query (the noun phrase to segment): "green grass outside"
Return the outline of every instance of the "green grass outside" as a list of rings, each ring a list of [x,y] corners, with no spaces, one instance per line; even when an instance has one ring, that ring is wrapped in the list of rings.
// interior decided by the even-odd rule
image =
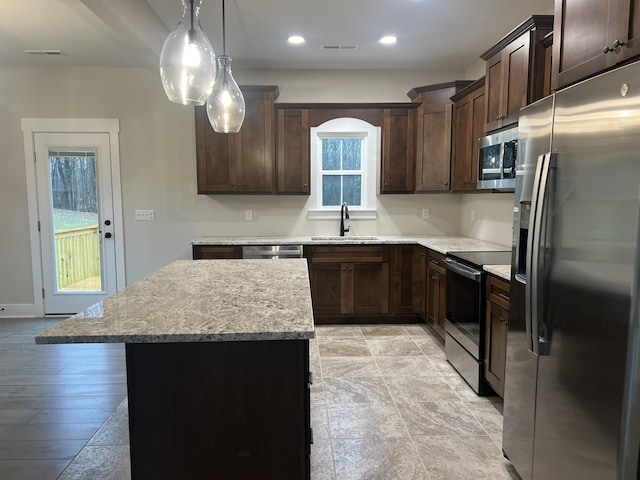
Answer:
[[[67,229],[94,226],[98,226],[98,214],[89,212],[81,212],[69,210],[55,209],[54,208],[53,213],[54,229],[55,231]]]

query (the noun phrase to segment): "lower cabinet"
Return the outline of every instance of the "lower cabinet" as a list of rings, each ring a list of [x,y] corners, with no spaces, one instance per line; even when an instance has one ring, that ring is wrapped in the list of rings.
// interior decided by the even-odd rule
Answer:
[[[305,249],[308,260],[314,313],[317,317],[360,316],[389,313],[389,254],[387,246],[312,246]]]
[[[242,246],[234,245],[193,245],[193,250],[192,252],[194,260],[205,259],[242,259]]]
[[[506,355],[506,346],[509,315],[509,295],[510,287],[509,283],[488,275],[486,289],[486,315],[484,371],[486,381],[500,397],[503,397]]]
[[[445,255],[429,250],[428,249],[426,266],[425,295],[425,313],[427,322],[444,340],[445,332],[446,298],[446,270],[444,262]]]

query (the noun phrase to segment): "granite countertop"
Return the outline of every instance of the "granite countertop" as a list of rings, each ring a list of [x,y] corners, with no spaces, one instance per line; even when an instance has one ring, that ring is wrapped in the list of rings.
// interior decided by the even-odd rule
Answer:
[[[438,236],[430,237],[408,236],[366,236],[347,236],[343,237],[335,236],[276,236],[254,237],[226,237],[208,236],[200,237],[192,241],[192,245],[275,245],[290,244],[309,245],[332,244],[378,244],[418,244],[444,254],[455,251],[498,251],[511,250],[511,247],[463,236]]]
[[[288,259],[275,262],[260,260],[219,260],[203,261],[181,260],[169,265],[37,336],[36,343],[148,343],[289,340],[314,338],[314,324],[307,264],[306,259]]]
[[[507,281],[511,281],[511,265],[486,265],[482,268],[488,272]]]

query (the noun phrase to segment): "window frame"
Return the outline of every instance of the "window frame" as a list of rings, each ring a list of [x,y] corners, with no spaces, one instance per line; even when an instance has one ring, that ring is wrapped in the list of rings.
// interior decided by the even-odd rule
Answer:
[[[381,128],[359,119],[344,117],[327,121],[321,125],[310,129],[311,159],[311,176],[313,189],[311,189],[308,214],[308,219],[329,219],[334,220],[339,213],[341,205],[322,206],[322,185],[323,174],[348,175],[352,174],[361,175],[361,205],[348,205],[351,219],[377,219],[377,196],[380,192],[379,182],[380,174],[381,142]],[[322,170],[322,142],[322,138],[361,138],[361,170]]]

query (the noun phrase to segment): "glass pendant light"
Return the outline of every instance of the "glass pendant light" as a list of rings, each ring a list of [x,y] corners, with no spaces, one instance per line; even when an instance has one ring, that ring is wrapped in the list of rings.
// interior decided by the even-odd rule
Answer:
[[[198,16],[202,0],[182,0],[183,6],[183,14],[175,29],[165,40],[160,57],[160,73],[165,93],[170,101],[185,105],[204,105],[211,91],[215,73],[215,56],[211,43],[202,29]]]
[[[207,116],[214,130],[219,133],[234,133],[239,132],[243,122],[245,114],[245,102],[241,91],[232,75],[231,68],[231,58],[226,55],[225,22],[225,2],[222,0],[223,51],[223,55],[219,56],[218,61],[218,70],[212,91],[207,100]]]

